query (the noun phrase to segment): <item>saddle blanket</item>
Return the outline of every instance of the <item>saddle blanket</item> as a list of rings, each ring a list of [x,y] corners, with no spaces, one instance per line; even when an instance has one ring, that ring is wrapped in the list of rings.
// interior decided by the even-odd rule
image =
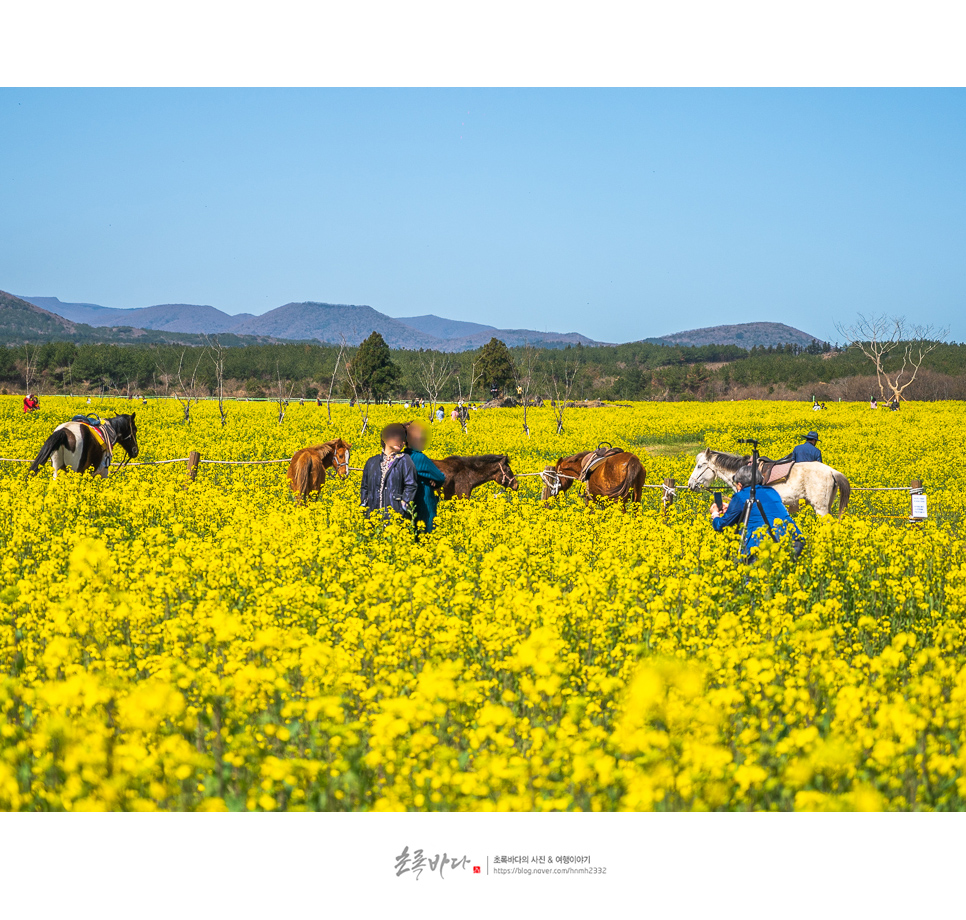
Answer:
[[[761,472],[764,485],[770,486],[781,482],[787,479],[796,462],[795,460],[777,462],[775,461],[762,461],[761,466]]]
[[[109,466],[112,460],[112,447],[110,439],[103,427],[103,423],[99,418],[80,415],[72,417],[71,421],[79,424],[88,429],[96,441],[101,447],[104,452],[100,466],[104,467]]]

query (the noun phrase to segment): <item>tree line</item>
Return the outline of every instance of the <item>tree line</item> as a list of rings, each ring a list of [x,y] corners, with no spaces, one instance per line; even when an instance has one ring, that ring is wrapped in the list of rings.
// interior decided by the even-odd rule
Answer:
[[[572,345],[565,348],[508,347],[496,337],[477,350],[455,353],[390,349],[375,331],[359,346],[306,343],[264,344],[232,347],[213,335],[199,345],[78,343],[57,341],[0,348],[0,386],[5,392],[84,393],[199,397],[203,396],[314,399],[347,398],[354,401],[422,398],[429,403],[487,401],[494,395],[528,403],[538,399],[555,403],[578,400],[666,400],[756,398],[835,398],[836,387],[849,398],[891,397],[894,391],[911,398],[966,398],[966,346],[943,342],[944,335],[927,338],[894,324],[856,331],[846,347],[833,346],[826,342],[746,349],[736,346],[671,346],[642,341],[611,346]]]

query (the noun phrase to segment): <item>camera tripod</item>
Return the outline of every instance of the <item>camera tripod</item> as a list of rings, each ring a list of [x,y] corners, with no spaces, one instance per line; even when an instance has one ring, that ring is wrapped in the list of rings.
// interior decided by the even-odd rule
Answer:
[[[747,556],[747,543],[749,536],[749,526],[750,514],[753,507],[757,509],[773,541],[777,543],[778,539],[760,501],[757,496],[757,486],[759,475],[759,462],[758,439],[738,439],[738,443],[747,443],[752,445],[752,466],[750,490],[750,497],[744,508],[744,516],[741,534],[741,555]]]

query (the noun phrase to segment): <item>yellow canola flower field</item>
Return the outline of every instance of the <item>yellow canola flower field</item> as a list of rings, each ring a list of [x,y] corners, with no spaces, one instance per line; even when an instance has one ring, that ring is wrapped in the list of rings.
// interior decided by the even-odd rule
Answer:
[[[326,483],[320,499],[300,508],[288,494],[284,466],[201,466],[196,483],[187,483],[184,464],[124,468],[104,480],[73,475],[27,477],[24,464],[0,463],[0,658],[0,808],[7,810],[724,810],[961,809],[966,807],[966,547],[962,527],[966,478],[962,403],[911,404],[896,414],[840,403],[819,414],[791,403],[649,404],[568,410],[558,437],[550,409],[529,410],[530,439],[522,432],[522,409],[472,413],[467,434],[450,419],[434,425],[430,456],[506,451],[517,474],[537,471],[555,458],[608,441],[639,453],[651,484],[672,476],[682,487],[703,445],[735,451],[737,437],[760,436],[764,453],[780,457],[817,426],[826,459],[859,486],[901,486],[922,478],[929,498],[929,521],[910,525],[907,492],[855,492],[843,521],[798,513],[809,546],[796,565],[784,547],[765,546],[753,567],[735,564],[735,538],[713,533],[706,514],[710,496],[684,492],[665,515],[656,488],[626,515],[609,506],[585,511],[577,488],[546,508],[539,500],[540,479],[523,477],[517,494],[488,483],[467,501],[442,504],[436,533],[418,544],[399,526],[367,523],[358,507],[359,474]],[[275,459],[341,434],[353,445],[353,466],[378,450],[378,429],[413,416],[402,407],[375,407],[363,438],[358,407],[334,406],[331,426],[322,407],[291,404],[281,427],[272,404],[232,403],[224,429],[212,402],[197,404],[187,425],[177,404],[42,399],[43,410],[25,417],[16,398],[0,399],[0,455],[32,458],[54,426],[79,411],[137,411],[142,461],[183,457],[193,448],[210,459]]]

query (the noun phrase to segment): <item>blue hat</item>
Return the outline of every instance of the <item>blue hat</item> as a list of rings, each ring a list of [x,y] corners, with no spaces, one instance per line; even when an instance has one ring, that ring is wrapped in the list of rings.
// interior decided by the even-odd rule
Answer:
[[[809,433],[804,436],[804,440],[814,440],[818,441],[819,437],[818,433],[814,431],[810,431]]]

